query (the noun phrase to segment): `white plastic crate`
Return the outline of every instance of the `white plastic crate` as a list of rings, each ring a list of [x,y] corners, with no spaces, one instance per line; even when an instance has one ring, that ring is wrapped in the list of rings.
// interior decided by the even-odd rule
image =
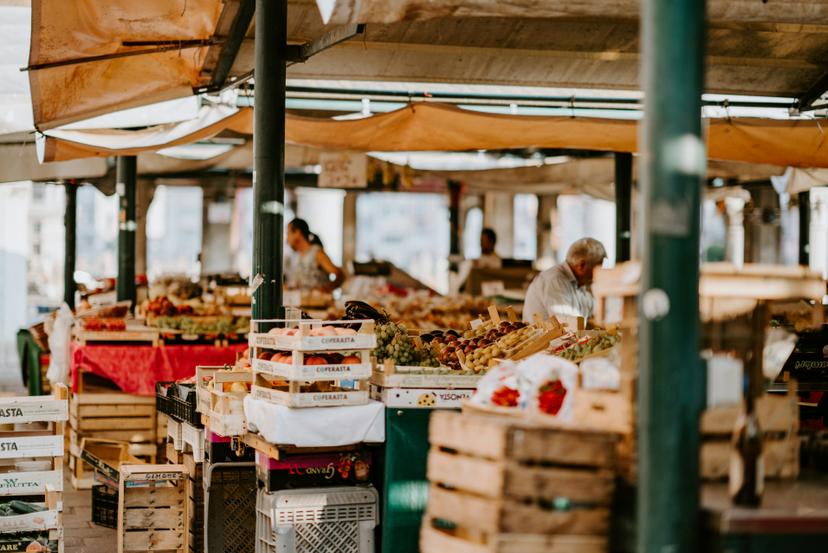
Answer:
[[[335,487],[298,490],[287,490],[269,493],[259,489],[257,498],[256,545],[255,553],[374,553],[374,530],[378,523],[378,493],[371,487]]]

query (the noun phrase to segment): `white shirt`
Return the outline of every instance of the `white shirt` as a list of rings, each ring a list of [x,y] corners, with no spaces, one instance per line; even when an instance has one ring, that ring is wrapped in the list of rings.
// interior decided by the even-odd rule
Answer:
[[[593,308],[594,300],[589,286],[579,286],[573,273],[568,264],[564,262],[537,275],[530,285],[527,291],[523,311],[523,320],[532,323],[535,312],[544,319],[548,319],[550,315],[575,317],[580,316],[588,320]]]
[[[500,257],[495,253],[489,254],[483,254],[477,259],[473,263],[473,268],[488,269],[498,269],[502,268],[502,261]]]

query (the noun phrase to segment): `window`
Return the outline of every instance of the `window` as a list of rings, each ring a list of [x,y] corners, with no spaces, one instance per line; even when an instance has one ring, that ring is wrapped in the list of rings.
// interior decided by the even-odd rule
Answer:
[[[357,261],[367,261],[372,259],[387,260],[439,292],[446,293],[448,288],[449,222],[447,196],[439,194],[404,193],[368,193],[359,195],[357,202]]]
[[[158,186],[147,214],[147,267],[148,277],[152,280],[164,274],[185,274],[197,277],[201,270],[198,261],[202,245],[202,207],[203,195],[200,187],[180,187]]]
[[[533,260],[536,258],[537,250],[537,231],[538,199],[536,195],[532,194],[516,194],[514,197],[513,209],[514,217],[514,244],[513,255],[514,259]]]
[[[602,242],[606,250],[608,258],[604,263],[611,266],[615,259],[615,203],[585,195],[560,195],[557,204],[558,210],[557,223],[554,229],[554,242],[557,246],[557,254],[558,262],[564,261],[568,249],[572,243],[581,238],[586,237],[594,238]]]
[[[465,259],[473,260],[479,258],[481,254],[480,241],[480,236],[483,226],[483,211],[478,207],[474,207],[469,209],[466,215],[463,231],[463,251]]]

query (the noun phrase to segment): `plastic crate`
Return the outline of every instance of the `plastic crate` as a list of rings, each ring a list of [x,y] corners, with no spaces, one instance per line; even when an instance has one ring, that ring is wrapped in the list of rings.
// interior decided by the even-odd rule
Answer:
[[[170,398],[171,388],[174,383],[172,382],[157,382],[155,387],[156,393],[156,410],[170,417],[173,417],[173,411],[172,402]]]
[[[183,384],[172,382],[160,382],[156,384],[156,406],[157,410],[180,422],[186,422],[197,428],[204,428],[201,420],[201,416],[197,411],[197,401],[195,385]]]
[[[249,553],[254,550],[256,525],[256,502],[257,482],[254,462],[238,462],[236,463],[221,463],[205,465],[204,474],[204,502],[205,506],[204,533],[204,552],[209,553]]]
[[[114,529],[117,528],[118,502],[118,491],[105,485],[92,486],[92,522],[100,526]]]
[[[374,531],[379,522],[378,509],[378,495],[374,487],[335,487],[273,492],[259,491],[257,496],[256,519],[256,544],[255,553],[374,553]]]

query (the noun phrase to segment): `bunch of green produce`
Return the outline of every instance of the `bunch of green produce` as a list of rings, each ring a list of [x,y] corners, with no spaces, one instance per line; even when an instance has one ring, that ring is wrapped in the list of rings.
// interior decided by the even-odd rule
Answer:
[[[596,353],[606,350],[617,344],[620,338],[618,334],[602,333],[597,335],[581,339],[566,348],[559,351],[555,351],[554,354],[570,361],[577,362],[590,355]]]
[[[36,512],[46,511],[46,506],[31,503],[19,500],[12,500],[8,502],[0,504],[0,516],[14,516]]]
[[[382,363],[389,358],[401,366],[413,366],[440,367],[435,351],[430,345],[418,344],[408,335],[407,327],[390,322],[385,324],[381,324],[376,327],[377,343],[374,353],[377,362]]]

